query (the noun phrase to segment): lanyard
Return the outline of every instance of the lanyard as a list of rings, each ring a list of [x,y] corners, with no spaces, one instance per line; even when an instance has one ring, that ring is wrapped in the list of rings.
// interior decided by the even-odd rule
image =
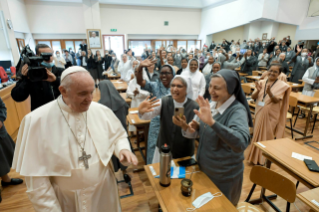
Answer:
[[[264,100],[267,94],[266,92],[267,82],[268,84],[268,79],[267,79],[264,90],[263,100],[262,100],[264,103]],[[276,83],[278,79],[276,79],[276,81],[269,87],[272,88],[275,83]]]

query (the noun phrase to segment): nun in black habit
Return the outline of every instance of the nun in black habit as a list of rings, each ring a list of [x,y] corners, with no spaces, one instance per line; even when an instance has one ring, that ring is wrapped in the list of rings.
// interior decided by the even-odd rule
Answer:
[[[211,95],[212,103],[200,96],[196,99],[200,106],[200,110],[194,110],[196,117],[185,127],[183,127],[183,135],[188,138],[196,138],[198,134],[200,138],[197,154],[197,162],[200,168],[215,184],[234,205],[238,203],[242,189],[244,165],[243,163],[244,157],[244,152],[250,142],[249,126],[253,126],[252,120],[248,104],[244,93],[242,89],[238,73],[232,70],[223,69],[212,75],[209,91]]]
[[[126,120],[126,115],[127,117],[129,107],[125,101],[120,95],[118,91],[115,88],[112,82],[108,80],[104,80],[100,82],[99,86],[101,94],[101,98],[100,98],[99,102],[112,110],[114,114],[115,114],[122,124],[123,128],[127,131]],[[124,166],[119,162],[118,158],[113,155],[112,158],[113,165],[114,167],[114,171],[116,172],[120,169],[125,172],[126,168],[128,168]],[[131,148],[132,152],[134,152],[132,148],[132,145]],[[126,177],[124,172],[124,178]],[[132,144],[129,141],[130,145]]]

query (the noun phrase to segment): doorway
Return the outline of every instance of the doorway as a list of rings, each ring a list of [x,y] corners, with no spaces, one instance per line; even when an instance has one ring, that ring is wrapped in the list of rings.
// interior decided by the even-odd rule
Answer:
[[[105,50],[113,50],[119,60],[120,56],[124,53],[124,35],[103,35],[103,39],[104,53],[105,55]]]

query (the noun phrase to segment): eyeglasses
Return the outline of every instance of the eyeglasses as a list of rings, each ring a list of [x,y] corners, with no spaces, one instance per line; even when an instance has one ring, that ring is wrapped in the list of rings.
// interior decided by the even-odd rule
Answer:
[[[171,75],[173,73],[167,72],[160,72],[160,75],[164,76],[164,75],[168,76],[166,75]]]

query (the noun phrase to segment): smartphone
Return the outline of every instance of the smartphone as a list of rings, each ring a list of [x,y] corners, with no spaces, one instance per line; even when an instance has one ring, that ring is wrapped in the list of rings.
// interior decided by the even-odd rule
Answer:
[[[180,165],[179,166],[187,167],[188,166],[196,165],[197,163],[192,157],[191,159],[183,160],[184,161],[180,161],[176,162]]]
[[[176,107],[174,111],[174,116],[178,116],[178,117],[182,118],[184,114],[184,108],[182,107]]]
[[[310,171],[319,172],[319,168],[318,166],[314,160],[304,159],[304,161],[306,165]]]

